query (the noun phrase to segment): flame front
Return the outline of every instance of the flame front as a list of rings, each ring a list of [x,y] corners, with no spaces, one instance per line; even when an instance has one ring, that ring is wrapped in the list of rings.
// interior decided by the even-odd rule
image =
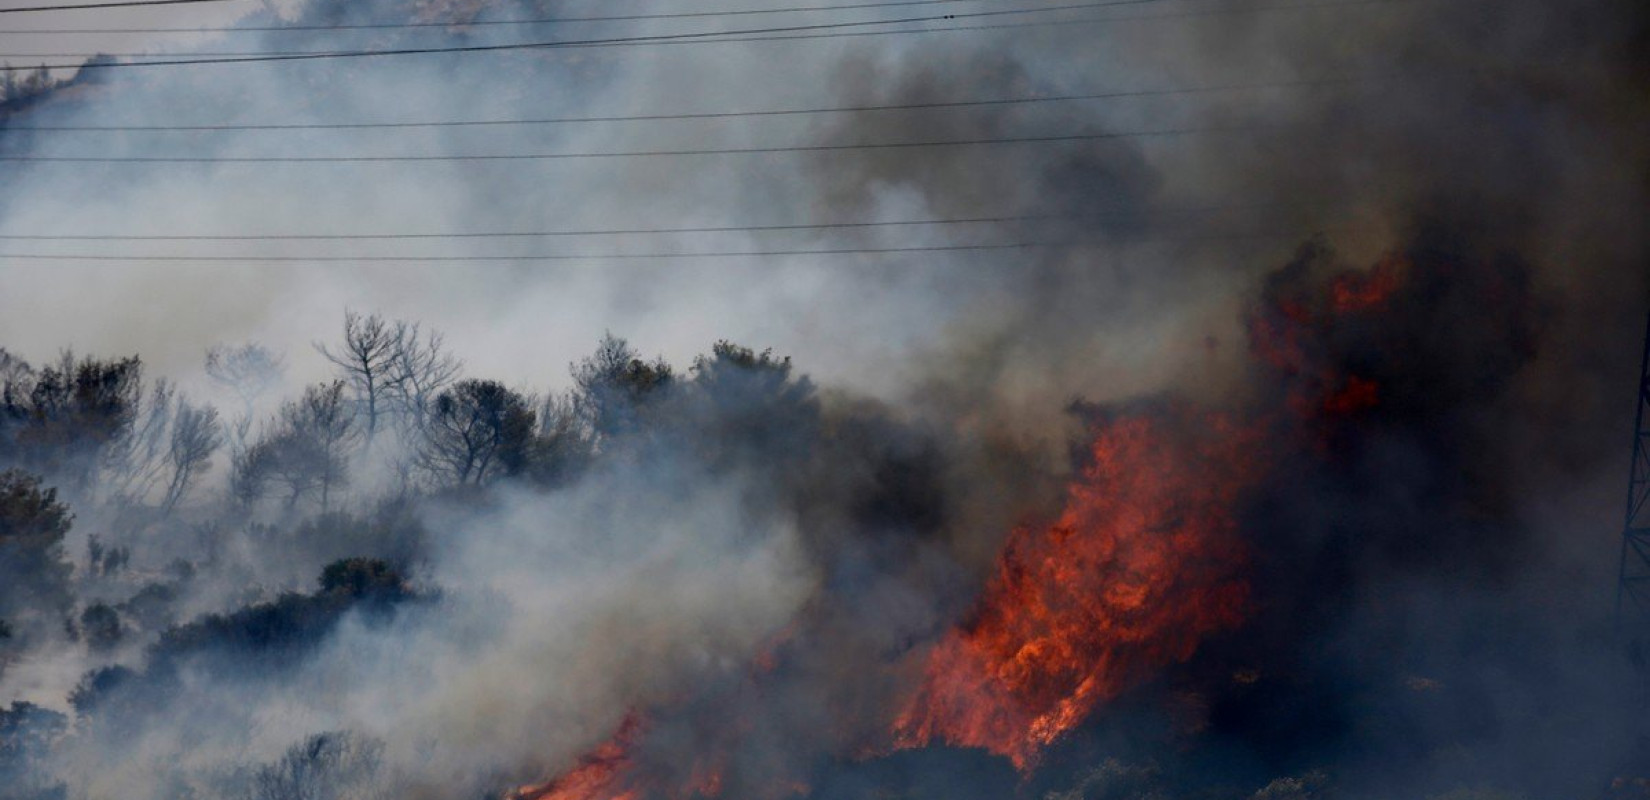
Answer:
[[[577,766],[546,784],[524,787],[513,794],[510,800],[638,800],[639,794],[623,785],[630,765],[630,749],[642,726],[640,718],[632,714],[627,716],[613,737],[581,758]]]
[[[1015,529],[971,621],[942,640],[931,653],[920,689],[894,724],[899,747],[923,747],[935,741],[984,749],[1009,758],[1022,770],[1034,763],[1040,750],[1080,723],[1100,703],[1145,679],[1157,668],[1189,658],[1205,637],[1239,624],[1249,595],[1234,509],[1241,493],[1256,479],[1258,435],[1223,416],[1174,407],[1163,413],[1126,415],[1103,426],[1091,445],[1091,463],[1070,487],[1064,513],[1047,529]]]
[[[1282,272],[1248,321],[1251,353],[1281,381],[1276,407],[1265,403],[1242,416],[1199,409],[1187,403],[1161,403],[1111,415],[1095,426],[1082,473],[1067,488],[1064,508],[1052,524],[1013,529],[969,619],[928,649],[909,697],[887,723],[895,749],[921,748],[937,743],[982,749],[1010,760],[1021,772],[1033,768],[1044,750],[1087,719],[1099,705],[1190,658],[1207,638],[1240,625],[1249,606],[1248,558],[1238,520],[1244,495],[1267,477],[1270,450],[1303,434],[1300,444],[1326,449],[1333,426],[1383,405],[1387,388],[1337,355],[1337,336],[1353,334],[1406,295],[1411,265],[1401,257],[1387,257],[1367,271],[1338,270],[1323,280],[1310,279],[1303,266]],[[640,724],[628,721],[616,736],[555,781],[518,793],[519,800],[623,800],[716,797],[724,793],[724,774],[738,731],[662,776],[637,769],[633,751]],[[768,799],[807,795],[806,783],[784,779],[758,794]],[[753,681],[775,669],[775,651],[770,646],[753,657]],[[861,755],[887,752],[884,743],[866,748]],[[799,635],[795,622],[776,641]]]

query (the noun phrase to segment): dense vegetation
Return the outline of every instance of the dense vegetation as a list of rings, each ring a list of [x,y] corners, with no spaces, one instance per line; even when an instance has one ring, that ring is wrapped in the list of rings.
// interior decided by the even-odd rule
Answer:
[[[468,375],[437,333],[415,324],[350,313],[338,342],[316,348],[336,368],[336,378],[279,398],[285,357],[253,343],[212,348],[202,366],[231,411],[184,396],[170,380],[148,376],[139,356],[104,358],[67,354],[40,366],[0,349],[0,563],[0,678],[36,656],[69,648],[87,669],[67,694],[64,712],[21,701],[0,712],[0,798],[57,798],[67,790],[51,765],[169,724],[180,708],[234,702],[246,692],[281,691],[344,623],[375,628],[405,624],[409,614],[443,614],[441,586],[418,583],[431,555],[430,519],[464,526],[514,495],[554,493],[601,474],[648,472],[670,493],[669,463],[699,477],[774,470],[759,492],[789,494],[797,506],[826,466],[820,448],[852,453],[872,466],[870,482],[901,490],[933,461],[898,443],[911,437],[866,408],[827,424],[813,386],[774,354],[719,341],[685,370],[642,354],[612,334],[570,370],[569,392],[540,394]],[[165,770],[175,790],[260,799],[373,796],[382,743],[350,731],[316,732],[274,761],[198,771]],[[882,524],[922,526],[930,511],[891,506],[872,491],[859,513]]]

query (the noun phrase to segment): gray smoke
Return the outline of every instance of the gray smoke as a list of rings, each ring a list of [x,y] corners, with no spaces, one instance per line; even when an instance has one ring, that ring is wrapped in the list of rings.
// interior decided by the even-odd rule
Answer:
[[[1160,724],[1158,699],[1178,691],[1213,710],[1184,773],[1229,771],[1237,797],[1326,764],[1356,797],[1380,790],[1428,797],[1458,786],[1571,796],[1620,772],[1597,743],[1632,727],[1602,683],[1629,680],[1601,633],[1608,613],[1630,395],[1649,282],[1644,209],[1647,26],[1643,11],[1606,0],[1328,4],[1168,1],[1051,13],[1062,24],[870,37],[92,71],[0,120],[0,154],[145,157],[554,153],[1088,136],[1095,139],[733,156],[383,164],[8,164],[0,235],[472,232],[831,223],[889,219],[992,219],[974,225],[388,243],[4,242],[4,252],[107,254],[513,256],[531,254],[996,246],[1028,247],[850,255],[433,264],[0,262],[0,346],[40,364],[64,348],[106,356],[136,354],[186,390],[231,408],[200,372],[214,344],[257,341],[286,354],[288,383],[275,397],[332,376],[311,345],[334,341],[345,308],[416,320],[445,333],[467,374],[551,394],[606,330],[682,368],[722,338],[791,356],[822,389],[801,410],[671,408],[647,459],[615,459],[565,486],[499,488],[481,500],[440,496],[409,511],[406,568],[425,605],[344,611],[273,675],[257,657],[180,657],[180,694],[118,690],[133,731],[97,729],[40,757],[71,797],[167,796],[237,783],[328,731],[353,731],[383,748],[372,792],[469,797],[545,780],[609,737],[629,713],[664,710],[641,748],[650,770],[679,779],[709,741],[741,753],[729,767],[729,796],[757,796],[778,781],[824,781],[822,797],[893,781],[876,771],[943,773],[951,753],[861,765],[909,678],[909,656],[963,616],[1009,528],[1055,511],[1083,419],[1066,412],[1165,392],[1234,409],[1266,407],[1289,380],[1256,365],[1245,325],[1283,284],[1312,286],[1402,253],[1436,282],[1413,291],[1395,321],[1325,332],[1325,364],[1376,365],[1413,400],[1354,433],[1378,444],[1324,466],[1295,455],[1248,525],[1259,549],[1275,545],[1275,574],[1321,559],[1316,579],[1278,578],[1247,643],[1221,643],[1071,744],[1030,793],[1149,779],[1103,758],[1158,759],[1173,771],[1172,747],[1118,745],[1118,731]],[[76,524],[68,549],[79,562],[92,532],[130,544],[146,576],[186,559],[200,574],[178,583],[174,623],[314,588],[315,574],[358,544],[326,524],[287,515],[214,524],[225,463],[191,501],[195,535],[221,542],[206,560],[181,527],[145,528],[73,496]],[[1114,93],[1071,101],[728,119],[400,130],[27,133],[65,125],[470,120],[889,105]],[[229,34],[193,45],[203,51],[418,46],[699,30],[713,22],[563,23],[410,32]],[[120,663],[159,681],[149,649],[162,624],[110,652],[54,638],[21,656],[0,654],[0,702],[24,700],[64,712],[84,671]],[[607,14],[608,5],[318,2],[278,10],[303,24]],[[394,453],[363,464],[344,506],[364,526],[394,484]],[[1283,730],[1252,706],[1331,708],[1349,721]],[[222,19],[179,12],[110,16],[111,24],[209,24]],[[94,49],[183,48],[178,38],[88,37]],[[1209,687],[1235,668],[1264,665],[1250,696]],[[729,427],[739,414],[794,423],[794,439]],[[1350,554],[1324,543],[1344,519],[1376,543]],[[776,647],[786,655],[762,691],[749,689],[750,663]],[[733,27],[816,22],[845,14],[733,17]],[[704,464],[702,448],[720,431],[734,445],[725,465]],[[1412,739],[1458,757],[1394,756],[1394,742]],[[1281,272],[1305,241],[1326,242],[1300,273]],[[614,13],[680,10],[662,1],[613,5]],[[1430,471],[1466,476],[1461,484],[1408,479]],[[24,38],[31,53],[62,45],[58,37]],[[1487,626],[1505,635],[1476,646],[1467,634]],[[124,601],[130,587],[86,583]]]

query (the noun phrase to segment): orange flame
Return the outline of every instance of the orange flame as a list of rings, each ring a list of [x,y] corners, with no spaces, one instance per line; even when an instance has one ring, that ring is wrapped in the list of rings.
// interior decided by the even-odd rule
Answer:
[[[721,797],[725,789],[724,770],[720,758],[695,760],[685,772],[685,778],[676,786],[670,786],[671,779],[648,774],[637,766],[636,747],[649,726],[645,719],[633,712],[627,716],[611,738],[581,758],[573,768],[547,783],[523,787],[510,795],[508,800],[641,800],[645,798],[666,798],[670,800],[709,800]],[[808,792],[807,784],[791,781],[775,787],[763,796],[776,799],[796,796]]]
[[[632,713],[626,717],[613,737],[581,758],[576,766],[556,779],[542,785],[525,787],[514,793],[511,800],[638,800],[639,793],[623,786],[625,775],[631,765],[629,751],[642,726],[641,719]]]
[[[1022,770],[1034,764],[1040,750],[1080,723],[1096,706],[1144,679],[1153,669],[1189,658],[1205,637],[1239,624],[1249,592],[1241,574],[1245,559],[1232,514],[1239,494],[1255,480],[1257,435],[1218,415],[1200,415],[1179,407],[1164,416],[1126,416],[1103,427],[1092,444],[1092,462],[1070,489],[1064,514],[1047,530],[1015,529],[970,623],[945,638],[931,653],[921,687],[894,725],[897,746],[922,747],[936,740],[959,746],[979,747],[1011,759]]]
[[[1407,273],[1407,263],[1395,256],[1389,256],[1379,261],[1368,273],[1346,272],[1336,277],[1330,284],[1330,297],[1333,310],[1339,314],[1381,308],[1403,284]]]
[[[1022,771],[1034,767],[1043,750],[1084,721],[1098,705],[1145,681],[1160,668],[1189,659],[1206,639],[1241,624],[1249,603],[1245,553],[1234,517],[1240,501],[1266,470],[1262,423],[1242,425],[1227,416],[1177,405],[1117,416],[1098,428],[1090,447],[1090,463],[1070,486],[1062,514],[1048,527],[1013,529],[970,620],[941,639],[927,655],[919,682],[891,725],[896,748],[919,748],[936,742],[980,748],[1007,758]],[[1333,335],[1344,320],[1383,312],[1409,280],[1409,263],[1390,256],[1366,272],[1343,271],[1324,281],[1278,281],[1248,321],[1252,353],[1286,379],[1284,403],[1303,422],[1326,425],[1378,406],[1384,398],[1378,381],[1350,372],[1332,353]],[[745,732],[737,722],[725,727],[708,753],[676,767],[674,777],[644,774],[636,752],[645,724],[632,713],[613,737],[549,783],[520,789],[510,800],[619,800],[713,798],[745,791],[730,755]],[[779,670],[784,648],[801,623],[795,622],[759,648],[750,661],[751,681]],[[806,795],[810,787],[801,781],[779,780],[756,796],[768,800]]]
[[[1368,271],[1342,271],[1323,284],[1291,294],[1272,294],[1249,322],[1251,347],[1256,356],[1289,379],[1288,406],[1298,419],[1307,420],[1350,416],[1377,407],[1382,400],[1379,383],[1368,377],[1342,372],[1342,366],[1329,360],[1321,350],[1322,340],[1344,317],[1376,313],[1384,310],[1405,284],[1410,270],[1408,262],[1396,256],[1387,256]]]

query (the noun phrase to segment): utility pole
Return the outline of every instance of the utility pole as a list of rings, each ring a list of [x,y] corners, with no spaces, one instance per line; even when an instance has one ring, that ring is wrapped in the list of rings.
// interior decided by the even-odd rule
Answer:
[[[1647,654],[1644,650],[1650,631],[1650,317],[1647,317],[1645,341],[1636,391],[1637,395],[1621,552],[1615,614],[1615,624],[1618,635],[1624,636],[1635,660],[1643,660]]]

